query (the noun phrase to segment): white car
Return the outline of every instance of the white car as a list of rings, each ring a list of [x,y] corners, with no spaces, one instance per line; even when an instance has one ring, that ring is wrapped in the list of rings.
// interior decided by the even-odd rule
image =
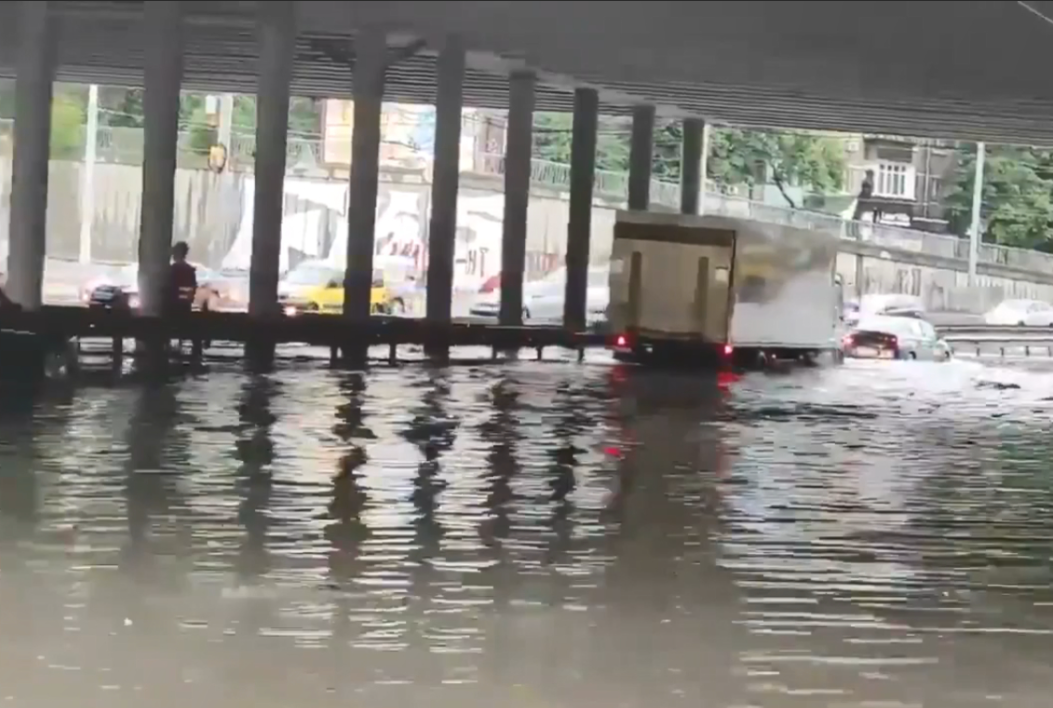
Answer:
[[[1053,326],[1053,305],[1042,301],[1032,300],[1005,300],[985,315],[985,324],[1000,326],[1019,326],[1048,327]]]
[[[557,325],[562,323],[566,282],[566,269],[561,267],[539,280],[525,282],[523,289],[523,310],[522,315],[524,324],[536,324]],[[588,324],[606,321],[606,310],[609,297],[609,270],[607,266],[589,268],[586,308]],[[500,288],[479,295],[468,311],[472,317],[495,319],[499,316],[500,304]]]

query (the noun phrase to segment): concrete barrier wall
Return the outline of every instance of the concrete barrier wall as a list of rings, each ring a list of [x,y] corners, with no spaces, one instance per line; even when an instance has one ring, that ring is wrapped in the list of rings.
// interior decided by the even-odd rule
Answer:
[[[189,241],[194,259],[214,267],[247,267],[251,244],[253,176],[239,171],[220,176],[204,170],[180,168],[176,176],[175,239]],[[981,313],[1006,297],[1053,299],[1053,287],[1024,281],[980,276],[980,287],[970,288],[965,274],[876,259],[863,259],[863,292],[901,292],[921,296],[932,309]],[[283,228],[286,264],[292,259],[310,257],[340,260],[346,249],[346,180],[291,177],[287,181]],[[456,280],[460,288],[471,290],[500,269],[500,240],[503,206],[501,176],[462,174],[458,221]],[[136,259],[141,189],[141,168],[133,165],[100,163],[95,167],[95,205],[91,220],[91,252],[94,261],[129,262]],[[425,257],[430,189],[424,172],[392,169],[382,175],[376,234],[379,252]],[[82,163],[52,160],[49,183],[48,255],[56,261],[76,260],[80,252]],[[564,191],[535,184],[528,215],[528,276],[536,277],[563,263],[569,207]],[[774,220],[820,219],[815,228],[844,228],[831,217],[769,208],[709,194],[705,203],[708,210]],[[597,199],[593,222],[593,261],[599,263],[609,257],[617,200]],[[6,260],[10,181],[10,158],[0,158],[0,255]],[[850,294],[855,291],[856,256],[842,254],[838,266]],[[48,271],[67,277],[70,269],[52,264]],[[874,229],[867,239],[884,238],[886,229]],[[922,241],[905,235],[895,246]],[[950,243],[948,256],[955,256],[960,244]]]

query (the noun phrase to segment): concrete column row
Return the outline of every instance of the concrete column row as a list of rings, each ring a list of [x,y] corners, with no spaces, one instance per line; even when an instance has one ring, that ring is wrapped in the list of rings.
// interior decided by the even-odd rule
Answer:
[[[50,2],[21,2],[8,284],[9,296],[29,309],[41,305],[47,202],[47,178],[55,38],[48,12]],[[172,241],[179,103],[183,63],[182,2],[158,0],[144,5],[146,40],[144,83],[145,142],[139,251],[141,303],[145,315],[160,315]],[[259,20],[260,63],[258,84],[253,245],[250,276],[250,316],[265,318],[276,314],[290,89],[296,37],[296,4],[288,0],[261,5]],[[367,30],[355,38],[354,108],[345,281],[344,318],[359,322],[371,316],[374,235],[378,189],[382,107],[389,56],[385,33]],[[450,38],[441,49],[438,64],[435,155],[429,230],[427,316],[430,321],[448,322],[451,317],[465,50],[459,39]],[[510,102],[507,131],[500,323],[507,325],[521,324],[536,78],[531,72],[515,72],[510,78]],[[585,326],[599,106],[598,92],[583,87],[574,94],[564,323],[573,329]],[[629,209],[648,209],[655,124],[655,108],[643,105],[634,109],[630,158]],[[702,181],[703,122],[685,120],[682,171],[682,212],[697,214]]]
[[[9,244],[6,291],[9,297],[27,309],[37,309],[41,306],[45,249],[52,92],[53,88],[55,41],[54,28],[49,17],[49,2],[22,2],[20,7],[19,42],[17,65],[16,100],[10,207]]]

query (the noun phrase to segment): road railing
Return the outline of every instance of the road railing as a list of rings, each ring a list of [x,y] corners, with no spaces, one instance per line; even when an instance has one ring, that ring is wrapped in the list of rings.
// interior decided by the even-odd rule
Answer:
[[[970,352],[978,356],[997,353],[1000,357],[1013,356],[1046,356],[1053,357],[1053,327],[1039,327],[996,325],[948,325],[936,328],[940,337],[950,345],[954,351],[959,353]]]

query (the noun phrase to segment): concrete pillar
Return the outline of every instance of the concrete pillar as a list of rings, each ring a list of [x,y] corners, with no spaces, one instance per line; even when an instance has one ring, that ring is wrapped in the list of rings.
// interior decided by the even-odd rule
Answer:
[[[465,60],[465,49],[457,37],[447,39],[439,55],[437,65],[437,91],[433,174],[431,196],[431,216],[429,229],[426,319],[432,322],[449,322],[451,318],[454,255],[457,223],[457,209],[459,178],[459,165]]]
[[[183,58],[182,53],[181,3],[177,0],[155,0],[145,4],[144,139],[143,179],[139,248],[139,277],[141,312],[147,316],[161,315],[173,236],[174,189]]]
[[[5,292],[13,300],[29,311],[41,307],[46,244],[46,223],[48,188],[48,169],[54,65],[55,32],[48,15],[50,2],[21,2],[18,28],[19,42],[17,65],[16,98],[9,231],[9,246]]]
[[[650,184],[652,177],[654,130],[655,126],[655,106],[644,105],[634,107],[633,112],[629,166],[628,197],[628,210],[645,211],[649,208]]]
[[[702,119],[684,119],[682,130],[681,177],[681,214],[698,214],[701,194],[703,176],[701,172],[705,125]]]
[[[359,322],[367,321],[370,315],[370,297],[372,281],[374,242],[379,172],[379,151],[381,139],[381,115],[387,60],[386,34],[375,29],[361,31],[354,39],[354,67],[353,96],[354,104],[352,146],[348,203],[348,231],[343,316],[349,320]]]
[[[574,97],[570,176],[569,215],[566,261],[567,275],[564,308],[564,326],[573,330],[583,329],[586,321],[587,275],[589,260],[593,190],[595,175],[599,101],[597,92],[592,89],[576,89]]]
[[[277,313],[277,290],[279,278],[287,144],[290,91],[296,34],[295,23],[295,4],[290,0],[262,3],[258,11],[260,52],[257,97],[254,212],[252,248],[250,266],[250,290],[249,315],[255,317],[266,317]]]
[[[509,108],[506,135],[504,174],[505,191],[503,219],[500,306],[499,322],[503,325],[513,326],[522,324],[523,292],[532,153],[532,129],[536,80],[534,74],[529,72],[516,72],[509,79]]]

